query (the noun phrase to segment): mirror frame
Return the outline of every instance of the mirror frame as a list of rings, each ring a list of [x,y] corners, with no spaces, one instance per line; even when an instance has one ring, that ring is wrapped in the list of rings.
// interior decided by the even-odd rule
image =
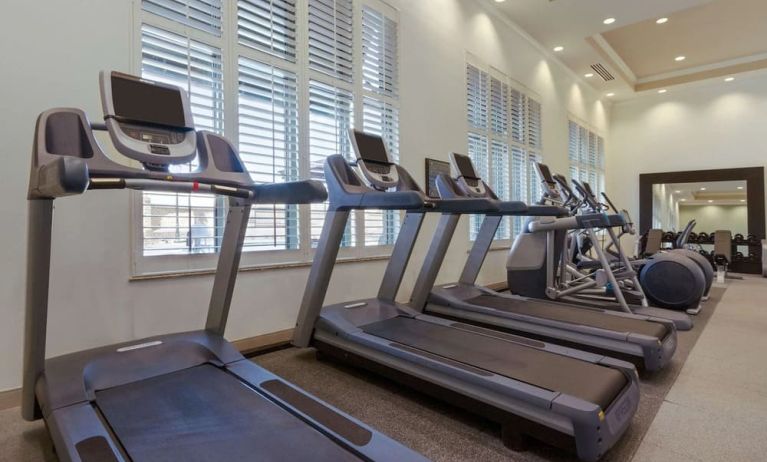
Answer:
[[[639,230],[643,235],[652,227],[652,219],[653,197],[652,189],[654,184],[689,183],[727,181],[747,181],[747,204],[748,208],[747,219],[748,234],[753,234],[758,237],[760,242],[765,238],[765,190],[764,167],[749,167],[742,168],[684,171],[639,174],[639,205],[640,209],[639,222]],[[737,272],[752,272],[752,267],[744,268]],[[756,273],[761,273],[761,264],[756,264],[760,267],[753,269]]]

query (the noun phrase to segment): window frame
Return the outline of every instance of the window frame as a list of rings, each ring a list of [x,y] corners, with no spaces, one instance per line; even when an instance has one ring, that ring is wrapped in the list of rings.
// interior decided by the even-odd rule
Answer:
[[[464,85],[466,102],[465,106],[466,114],[464,121],[466,125],[467,155],[470,149],[469,138],[473,136],[484,139],[487,159],[487,178],[483,178],[493,189],[497,189],[493,183],[495,178],[493,152],[493,142],[500,143],[506,147],[507,162],[508,194],[509,200],[522,200],[529,203],[538,199],[537,197],[530,197],[531,185],[536,178],[531,168],[531,160],[543,161],[543,110],[540,95],[496,68],[485,63],[470,53],[467,53],[464,65]],[[468,70],[470,66],[487,75],[487,115],[484,129],[473,128],[469,121],[468,110]],[[505,136],[493,131],[492,90],[492,80],[499,81],[501,85],[506,86],[507,108],[506,112],[507,130]],[[521,150],[525,157],[525,197],[515,199],[513,186],[516,179],[513,158],[515,149]],[[518,234],[515,230],[515,221],[525,217],[505,217],[499,228],[499,233],[505,225],[509,238],[495,236],[490,250],[508,249]],[[515,91],[521,94],[523,98],[522,134],[523,140],[516,140],[513,134],[512,95]],[[528,101],[534,101],[539,107],[537,141],[535,145],[528,143],[530,126],[530,119]],[[481,216],[470,220],[468,237],[470,242],[474,242],[473,228],[479,228],[474,222],[481,223]]]
[[[237,28],[237,0],[222,2],[222,30],[219,36],[146,11],[142,7],[142,0],[133,0],[133,31],[130,70],[133,74],[140,74],[142,67],[142,24],[157,28],[221,49],[224,92],[224,134],[236,147],[239,143],[238,85],[239,75],[238,65],[240,56],[294,73],[297,79],[299,147],[299,179],[308,179],[310,170],[309,147],[309,81],[316,81],[351,92],[353,99],[352,123],[354,127],[362,127],[365,97],[389,104],[400,111],[399,91],[396,97],[388,97],[365,88],[362,80],[363,68],[362,22],[364,6],[370,7],[394,21],[397,37],[401,37],[401,26],[398,8],[382,0],[352,0],[353,42],[353,83],[342,82],[308,67],[308,0],[296,0],[296,55],[294,61],[239,43]],[[130,191],[130,248],[131,260],[130,279],[138,279],[210,273],[214,270],[219,252],[157,255],[145,255],[143,246],[142,195],[141,191]],[[309,205],[299,205],[298,210],[299,244],[297,249],[243,251],[240,268],[247,270],[308,266],[313,259],[316,249],[311,246],[311,214]],[[354,216],[356,241],[356,246],[342,248],[338,257],[339,261],[363,261],[383,259],[390,256],[393,245],[365,245],[364,211],[356,211]],[[401,63],[400,42],[395,56],[397,69],[396,81],[399,87]]]

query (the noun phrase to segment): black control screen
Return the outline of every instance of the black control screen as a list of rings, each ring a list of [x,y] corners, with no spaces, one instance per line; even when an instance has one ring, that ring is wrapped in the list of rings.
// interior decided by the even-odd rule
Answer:
[[[549,167],[546,165],[541,163],[537,163],[538,167],[542,177],[542,180],[549,183],[554,183],[554,180],[551,173]]]
[[[143,122],[162,125],[171,127],[186,128],[186,124],[180,91],[112,74],[111,78],[112,96],[116,116],[130,121]]]
[[[358,131],[354,131],[355,142],[359,151],[360,158],[364,161],[367,161],[384,164],[389,164],[391,163],[388,157],[383,139],[381,137],[367,134]]]
[[[479,178],[474,169],[471,160],[468,156],[453,153],[453,156],[456,162],[456,166],[459,171],[461,177],[468,179],[477,179]]]

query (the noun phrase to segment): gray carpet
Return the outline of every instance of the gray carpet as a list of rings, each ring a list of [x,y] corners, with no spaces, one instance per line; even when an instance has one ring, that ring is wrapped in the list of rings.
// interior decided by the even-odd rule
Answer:
[[[573,455],[541,444],[531,444],[528,451],[521,453],[513,452],[503,446],[500,440],[500,427],[493,423],[398,385],[386,379],[333,362],[316,361],[313,350],[299,350],[291,348],[255,357],[256,362],[386,434],[436,461],[460,461],[471,460],[494,461],[557,461],[574,460]],[[700,314],[694,318],[695,326],[691,331],[679,332],[677,349],[671,365],[655,373],[644,373],[641,378],[641,395],[639,408],[630,428],[621,440],[602,460],[607,461],[626,461],[631,459],[693,347],[725,291],[715,287]]]
[[[527,452],[517,453],[510,451],[501,444],[499,427],[493,423],[397,385],[385,379],[338,364],[317,361],[312,350],[301,350],[290,348],[258,356],[255,361],[341,409],[436,461],[456,461],[471,460],[560,461],[573,459],[571,455],[542,445],[533,444]],[[692,331],[679,333],[679,343],[672,364],[664,370],[642,378],[640,407],[629,430],[621,441],[605,456],[604,461],[625,461],[631,459],[691,350],[724,292],[722,288],[715,288],[703,311],[695,319],[696,326]],[[57,460],[52,450],[50,440],[42,422],[27,423],[21,419],[18,408],[0,411],[0,462],[53,462]]]

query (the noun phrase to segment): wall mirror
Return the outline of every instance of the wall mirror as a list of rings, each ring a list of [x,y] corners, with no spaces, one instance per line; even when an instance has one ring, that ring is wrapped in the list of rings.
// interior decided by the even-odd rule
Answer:
[[[750,168],[653,173],[640,175],[640,229],[642,233],[652,228],[664,230],[666,244],[671,245],[675,235],[694,219],[695,227],[689,241],[689,246],[704,255],[713,258],[714,232],[727,229],[731,233],[733,262],[729,265],[732,271],[746,273],[761,273],[761,242],[765,237],[764,167]]]

